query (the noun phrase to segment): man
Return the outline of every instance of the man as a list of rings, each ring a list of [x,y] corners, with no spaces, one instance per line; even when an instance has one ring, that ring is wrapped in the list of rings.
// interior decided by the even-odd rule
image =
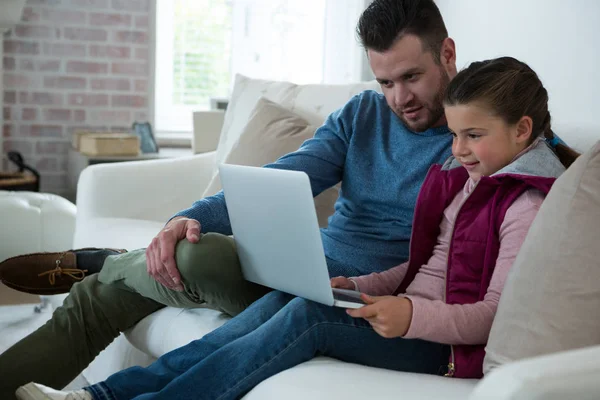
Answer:
[[[357,29],[372,69],[383,90],[383,96],[369,91],[354,97],[344,107],[330,115],[313,137],[298,150],[265,167],[305,171],[309,175],[314,196],[342,180],[342,190],[328,228],[321,230],[330,275],[359,275],[387,269],[407,259],[414,205],[419,188],[431,164],[441,163],[449,156],[452,137],[447,129],[441,100],[447,84],[456,73],[454,43],[448,36],[440,13],[432,0],[375,0],[361,16]],[[0,369],[3,373],[0,385],[0,398],[10,398],[18,386],[33,381],[53,387],[63,387],[84,368],[121,332],[131,327],[141,319],[164,306],[193,307],[205,302],[232,315],[237,314],[269,290],[242,280],[234,247],[230,239],[219,234],[231,234],[223,192],[201,200],[174,216],[146,249],[118,255],[105,250],[60,254],[94,273],[73,286],[63,306],[57,309],[49,322],[0,356]]]

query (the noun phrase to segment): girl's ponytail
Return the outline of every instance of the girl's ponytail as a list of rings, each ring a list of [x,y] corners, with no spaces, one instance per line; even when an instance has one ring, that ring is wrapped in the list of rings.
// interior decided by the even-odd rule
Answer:
[[[552,148],[556,154],[563,165],[567,168],[575,161],[580,154],[571,148],[567,146],[556,137],[551,127],[551,117],[549,112],[547,112],[542,125],[542,129],[544,137],[546,141]]]

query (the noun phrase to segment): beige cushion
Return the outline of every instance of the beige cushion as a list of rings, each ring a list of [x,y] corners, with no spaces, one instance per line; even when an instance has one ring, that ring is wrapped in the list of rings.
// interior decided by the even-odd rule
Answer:
[[[600,141],[584,154],[557,180],[542,206],[530,229],[522,247],[509,274],[492,327],[484,363],[484,372],[502,364],[523,358],[593,345],[600,343]]]
[[[240,136],[248,121],[249,117],[259,98],[263,97],[279,104],[303,118],[311,124],[316,126],[321,125],[327,116],[344,105],[355,95],[365,90],[381,91],[380,86],[377,81],[361,82],[350,84],[314,84],[298,85],[290,82],[255,79],[236,74],[230,102],[227,107],[216,153],[216,165],[223,163],[224,157],[231,149]]]
[[[225,157],[223,163],[252,166],[262,166],[275,161],[282,156],[298,149],[304,141],[313,137],[317,127],[309,124],[306,120],[283,107],[265,98],[260,98],[251,114],[248,122],[237,141]],[[338,185],[325,191],[315,198],[315,204],[320,227],[327,227],[327,219],[333,212],[333,207],[339,193]],[[212,180],[204,193],[203,197],[210,196],[222,189],[218,173]]]

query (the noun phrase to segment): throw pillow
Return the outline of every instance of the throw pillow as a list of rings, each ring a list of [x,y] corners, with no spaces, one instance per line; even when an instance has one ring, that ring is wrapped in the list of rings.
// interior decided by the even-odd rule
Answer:
[[[600,244],[598,240],[600,225],[600,141],[581,156],[555,183],[543,204],[529,231],[507,279],[488,341],[484,363],[484,374],[499,365],[524,358],[566,350],[600,344],[600,319],[597,314],[600,307]]]
[[[274,81],[250,78],[237,73],[225,116],[216,152],[216,165],[223,163],[224,157],[228,153],[243,131],[258,99],[262,97],[275,102],[305,119],[311,124],[317,126],[321,125],[327,116],[341,107],[355,95],[365,90],[372,90],[381,91],[380,86],[375,80],[367,82],[360,82],[352,84],[310,84],[300,85],[283,81]]]
[[[262,166],[275,161],[282,156],[298,149],[304,141],[313,137],[317,126],[311,125],[304,119],[283,107],[264,98],[260,98],[252,112],[249,119],[238,140],[233,145],[229,153],[225,155],[223,163],[251,166]],[[323,192],[315,198],[315,206],[320,227],[326,227],[328,218],[333,212],[333,206],[339,195],[338,185]],[[205,191],[203,197],[213,195],[222,189],[218,173],[212,180]]]

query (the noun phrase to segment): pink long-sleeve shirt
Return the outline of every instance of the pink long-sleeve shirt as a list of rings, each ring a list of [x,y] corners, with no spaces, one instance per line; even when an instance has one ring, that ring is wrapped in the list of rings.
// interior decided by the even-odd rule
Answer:
[[[486,344],[501,293],[508,273],[545,196],[539,190],[531,189],[519,196],[507,211],[499,232],[500,242],[499,254],[491,281],[483,300],[472,304],[452,305],[444,303],[444,295],[448,253],[452,230],[461,203],[475,187],[473,180],[469,179],[462,190],[445,210],[440,227],[440,234],[432,255],[426,264],[421,267],[403,295],[411,300],[413,309],[411,324],[404,338],[416,338],[453,345],[464,344]],[[378,296],[392,294],[404,278],[408,266],[407,262],[380,273],[351,278],[359,291]]]

